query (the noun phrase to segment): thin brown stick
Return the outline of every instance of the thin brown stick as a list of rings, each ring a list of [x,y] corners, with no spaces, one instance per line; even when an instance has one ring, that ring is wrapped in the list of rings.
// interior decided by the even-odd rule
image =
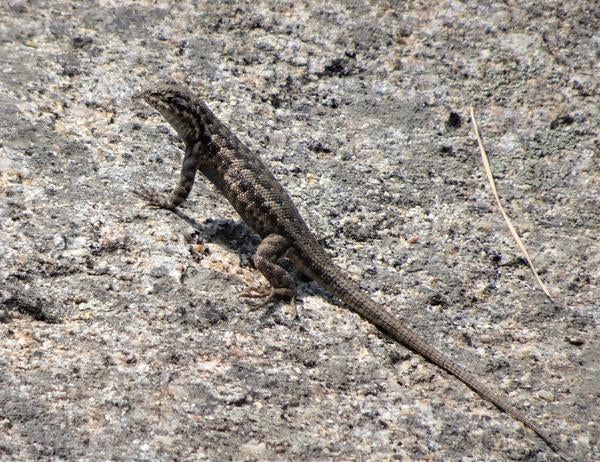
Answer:
[[[500,201],[491,169],[488,158],[481,139],[478,126],[475,117],[473,107],[470,107],[470,114],[475,134],[480,150],[484,167],[491,189],[501,213],[505,220],[512,235],[521,251],[525,257],[533,273],[535,279],[546,295],[550,300],[554,301],[547,288],[539,276],[527,251],[523,243]]]

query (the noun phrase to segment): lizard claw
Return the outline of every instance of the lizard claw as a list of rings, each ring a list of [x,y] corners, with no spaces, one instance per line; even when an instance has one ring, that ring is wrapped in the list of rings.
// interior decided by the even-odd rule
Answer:
[[[249,289],[241,293],[240,297],[252,299],[263,299],[263,301],[257,304],[252,304],[252,311],[266,306],[271,303],[274,297],[273,289],[264,289]]]
[[[153,207],[166,209],[171,210],[175,208],[169,199],[163,195],[152,189],[148,188],[144,186],[138,186],[132,190],[133,194],[147,202],[149,206]]]
[[[259,290],[255,289],[249,289],[241,293],[240,297],[246,298],[265,299],[261,302],[252,306],[253,310],[267,306],[278,298],[290,298],[292,304],[295,308],[296,294],[287,288],[272,288],[264,288]]]

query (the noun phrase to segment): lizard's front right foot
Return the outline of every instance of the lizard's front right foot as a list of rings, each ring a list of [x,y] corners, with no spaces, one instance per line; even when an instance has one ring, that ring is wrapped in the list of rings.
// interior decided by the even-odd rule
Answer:
[[[146,201],[150,206],[169,210],[173,210],[176,208],[169,198],[161,194],[156,191],[151,189],[144,186],[138,186],[132,190],[133,194]]]

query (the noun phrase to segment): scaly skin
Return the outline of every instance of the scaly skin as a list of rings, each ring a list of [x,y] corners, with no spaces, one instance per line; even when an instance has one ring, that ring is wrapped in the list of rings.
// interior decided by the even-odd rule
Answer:
[[[229,201],[238,213],[263,239],[254,257],[255,265],[271,284],[271,290],[264,295],[268,303],[273,297],[295,297],[296,287],[293,278],[277,263],[283,257],[291,261],[303,272],[340,299],[352,310],[382,330],[395,340],[452,374],[487,400],[531,429],[565,460],[569,458],[549,434],[524,413],[519,410],[504,396],[485,385],[474,375],[449,357],[432,346],[421,336],[407,327],[384,307],[371,299],[341,270],[331,260],[299,214],[289,195],[260,159],[254,154],[215,116],[201,100],[184,87],[174,82],[167,82],[140,94],[145,101],[160,112],[185,142],[186,152],[178,185],[168,199],[148,189],[140,188],[134,192],[155,206],[173,210],[185,200],[191,191],[197,169],[201,171]]]

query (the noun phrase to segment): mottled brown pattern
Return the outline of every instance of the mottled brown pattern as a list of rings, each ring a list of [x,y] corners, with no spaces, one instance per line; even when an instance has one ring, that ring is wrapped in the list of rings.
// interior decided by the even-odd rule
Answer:
[[[283,255],[294,263],[299,269],[343,301],[349,308],[381,329],[394,339],[452,374],[483,397],[531,429],[565,460],[569,459],[552,437],[528,416],[519,410],[504,396],[485,385],[472,373],[427,343],[422,336],[408,328],[385,308],[376,303],[336,266],[322,248],[299,214],[289,195],[263,163],[190,91],[174,82],[168,82],[141,94],[142,98],[161,113],[186,143],[186,154],[179,183],[169,199],[142,187],[135,193],[156,206],[173,209],[185,199],[191,190],[196,170],[200,170],[225,196],[244,220],[263,238],[254,258],[255,264],[271,284],[271,291],[265,295],[267,301],[276,296],[294,297],[295,284],[292,278],[277,262]]]

